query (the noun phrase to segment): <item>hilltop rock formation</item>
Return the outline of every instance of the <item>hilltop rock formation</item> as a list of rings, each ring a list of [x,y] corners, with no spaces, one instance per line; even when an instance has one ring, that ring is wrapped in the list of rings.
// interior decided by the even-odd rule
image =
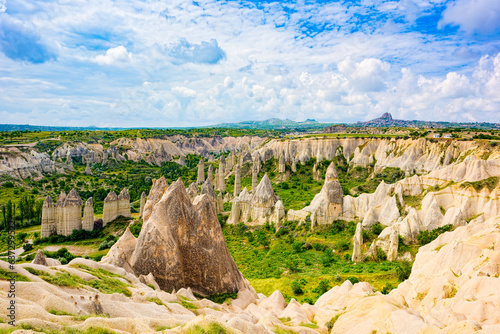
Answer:
[[[254,225],[258,225],[274,221],[273,218],[279,216],[279,214],[275,214],[275,206],[278,200],[272,188],[272,184],[266,173],[265,175],[251,196],[246,188],[246,186],[239,196],[234,198],[231,213],[228,219],[228,224],[236,224],[239,222],[245,222]]]
[[[92,197],[89,197],[85,203],[83,219],[82,225],[82,229],[89,231],[92,231],[94,228],[94,216],[93,201]]]
[[[178,290],[182,288],[190,288],[195,292],[206,295],[227,292],[237,292],[242,289],[250,287],[239,271],[227,249],[220,225],[212,202],[206,194],[199,196],[192,204],[180,179],[164,191],[159,201],[154,205],[151,215],[145,222],[143,226],[132,255],[126,253],[132,249],[133,240],[128,233],[123,242],[119,241],[117,247],[113,246],[109,253],[118,254],[104,260],[108,263],[114,263],[118,257],[123,268],[130,266],[136,276],[152,274],[155,280],[162,289],[166,291]],[[149,198],[158,196],[150,193]],[[153,193],[159,189],[152,189]],[[124,249],[119,251],[118,246]],[[121,246],[126,243],[127,247]]]
[[[319,194],[314,197],[310,205],[298,211],[293,210],[289,210],[288,215],[288,220],[294,220],[303,221],[309,215],[311,215],[311,226],[313,227],[318,224],[327,224],[332,223],[334,219],[342,216],[343,194],[342,188],[338,179],[338,174],[334,163],[332,162],[327,169],[325,177],[325,182]]]

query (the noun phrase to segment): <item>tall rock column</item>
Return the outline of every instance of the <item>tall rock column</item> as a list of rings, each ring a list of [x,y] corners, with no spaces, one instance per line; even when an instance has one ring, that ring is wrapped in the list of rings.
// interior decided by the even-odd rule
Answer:
[[[120,193],[118,197],[118,209],[117,216],[130,217],[131,217],[130,198],[130,196],[127,188],[124,188]]]
[[[234,191],[234,195],[235,197],[239,195],[241,191],[241,171],[240,166],[238,163],[235,168],[235,176]]]
[[[41,233],[41,237],[44,238],[57,233],[56,212],[56,208],[51,197],[47,196],[43,204],[42,209]]]
[[[64,211],[64,219],[62,231],[62,235],[68,236],[75,230],[81,230],[82,226],[82,222],[81,209],[83,202],[75,189],[72,189],[66,198],[65,202]]]
[[[204,167],[204,160],[202,159],[200,159],[200,162],[198,163],[198,167],[197,182],[195,183],[199,184],[203,184],[205,180]]]
[[[226,187],[225,184],[225,163],[221,163],[223,162],[221,161],[219,169],[219,191],[224,192],[225,192]],[[223,157],[222,155],[221,160]]]
[[[118,214],[118,198],[115,192],[111,191],[106,197],[104,200],[103,211],[103,228],[109,222],[117,218]]]
[[[145,192],[142,192],[140,200],[140,211],[139,216],[142,217],[143,217],[145,202],[146,204],[146,196]]]
[[[254,193],[258,185],[258,173],[259,171],[257,163],[254,162],[252,170],[252,193]]]
[[[362,224],[358,222],[353,240],[353,248],[352,261],[355,262],[360,262],[364,259],[363,258],[361,251],[361,246],[363,242],[362,229]]]
[[[92,197],[89,197],[85,203],[83,220],[82,225],[82,229],[89,231],[92,231],[94,227],[94,218],[93,201]]]
[[[390,243],[389,250],[387,256],[387,260],[390,261],[395,261],[397,258],[398,254],[399,238],[398,231],[399,230],[395,229],[390,236]]]
[[[56,203],[56,219],[57,233],[58,235],[62,235],[63,231],[64,219],[64,210],[66,195],[66,194],[63,189],[60,194]]]
[[[223,173],[222,174],[224,178],[226,175],[226,171],[228,171],[226,163],[226,160],[224,156],[222,154],[219,159],[219,173]]]
[[[285,159],[284,155],[281,155],[279,158],[279,171],[280,173],[284,173],[286,169],[285,164]]]
[[[210,182],[212,184],[214,183],[213,176],[213,165],[209,165],[207,174],[207,178]]]

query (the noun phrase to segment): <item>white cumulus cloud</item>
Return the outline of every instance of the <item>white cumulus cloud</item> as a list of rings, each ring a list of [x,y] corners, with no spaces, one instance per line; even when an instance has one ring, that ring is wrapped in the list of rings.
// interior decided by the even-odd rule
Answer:
[[[111,65],[119,63],[127,62],[132,58],[132,54],[128,52],[124,46],[121,45],[116,47],[108,49],[105,54],[94,57],[93,60],[96,63],[100,65]]]

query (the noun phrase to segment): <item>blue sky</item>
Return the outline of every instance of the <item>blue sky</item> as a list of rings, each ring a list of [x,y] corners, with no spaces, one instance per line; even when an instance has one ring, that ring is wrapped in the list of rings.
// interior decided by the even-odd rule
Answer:
[[[99,0],[0,0],[0,122],[45,125],[149,127],[188,126],[277,117],[301,121],[310,118],[331,122],[352,122],[374,118],[385,112],[391,112],[395,118],[411,119],[500,122],[500,0],[412,0],[394,1],[372,0],[337,1],[211,1]]]

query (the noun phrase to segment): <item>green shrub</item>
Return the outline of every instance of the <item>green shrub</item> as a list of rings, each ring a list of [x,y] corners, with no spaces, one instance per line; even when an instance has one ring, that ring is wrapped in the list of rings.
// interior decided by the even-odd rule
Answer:
[[[292,247],[292,249],[295,251],[293,252],[299,253],[303,251],[304,250],[303,248],[303,244],[304,243],[296,241],[298,242],[293,242]]]
[[[295,295],[300,295],[304,294],[303,287],[304,287],[306,282],[304,281],[306,280],[302,279],[300,280],[296,280],[292,281],[291,286],[292,290]]]
[[[326,279],[322,279],[318,284],[312,291],[318,294],[319,295],[321,295],[325,293],[329,290],[330,290],[330,284],[328,280]]]
[[[323,244],[319,243],[313,243],[313,248],[317,251],[323,251],[325,250],[327,246]]]
[[[426,231],[420,231],[418,235],[417,236],[417,240],[420,245],[424,245],[429,243],[436,239],[440,234],[447,232],[452,230],[453,226],[452,224],[448,224],[430,231],[424,230]]]
[[[396,268],[396,275],[399,281],[401,281],[401,282],[409,278],[409,277],[411,273],[412,266],[411,262],[407,261],[403,261],[398,264]]]
[[[25,243],[24,245],[23,243],[23,248],[25,252],[27,252],[33,249],[33,244],[29,243]]]
[[[346,240],[339,240],[335,245],[335,249],[339,250],[340,251],[345,251],[349,250],[350,246],[350,241]]]
[[[353,276],[350,276],[345,279],[348,280],[353,284],[359,283],[360,281],[357,277]]]

